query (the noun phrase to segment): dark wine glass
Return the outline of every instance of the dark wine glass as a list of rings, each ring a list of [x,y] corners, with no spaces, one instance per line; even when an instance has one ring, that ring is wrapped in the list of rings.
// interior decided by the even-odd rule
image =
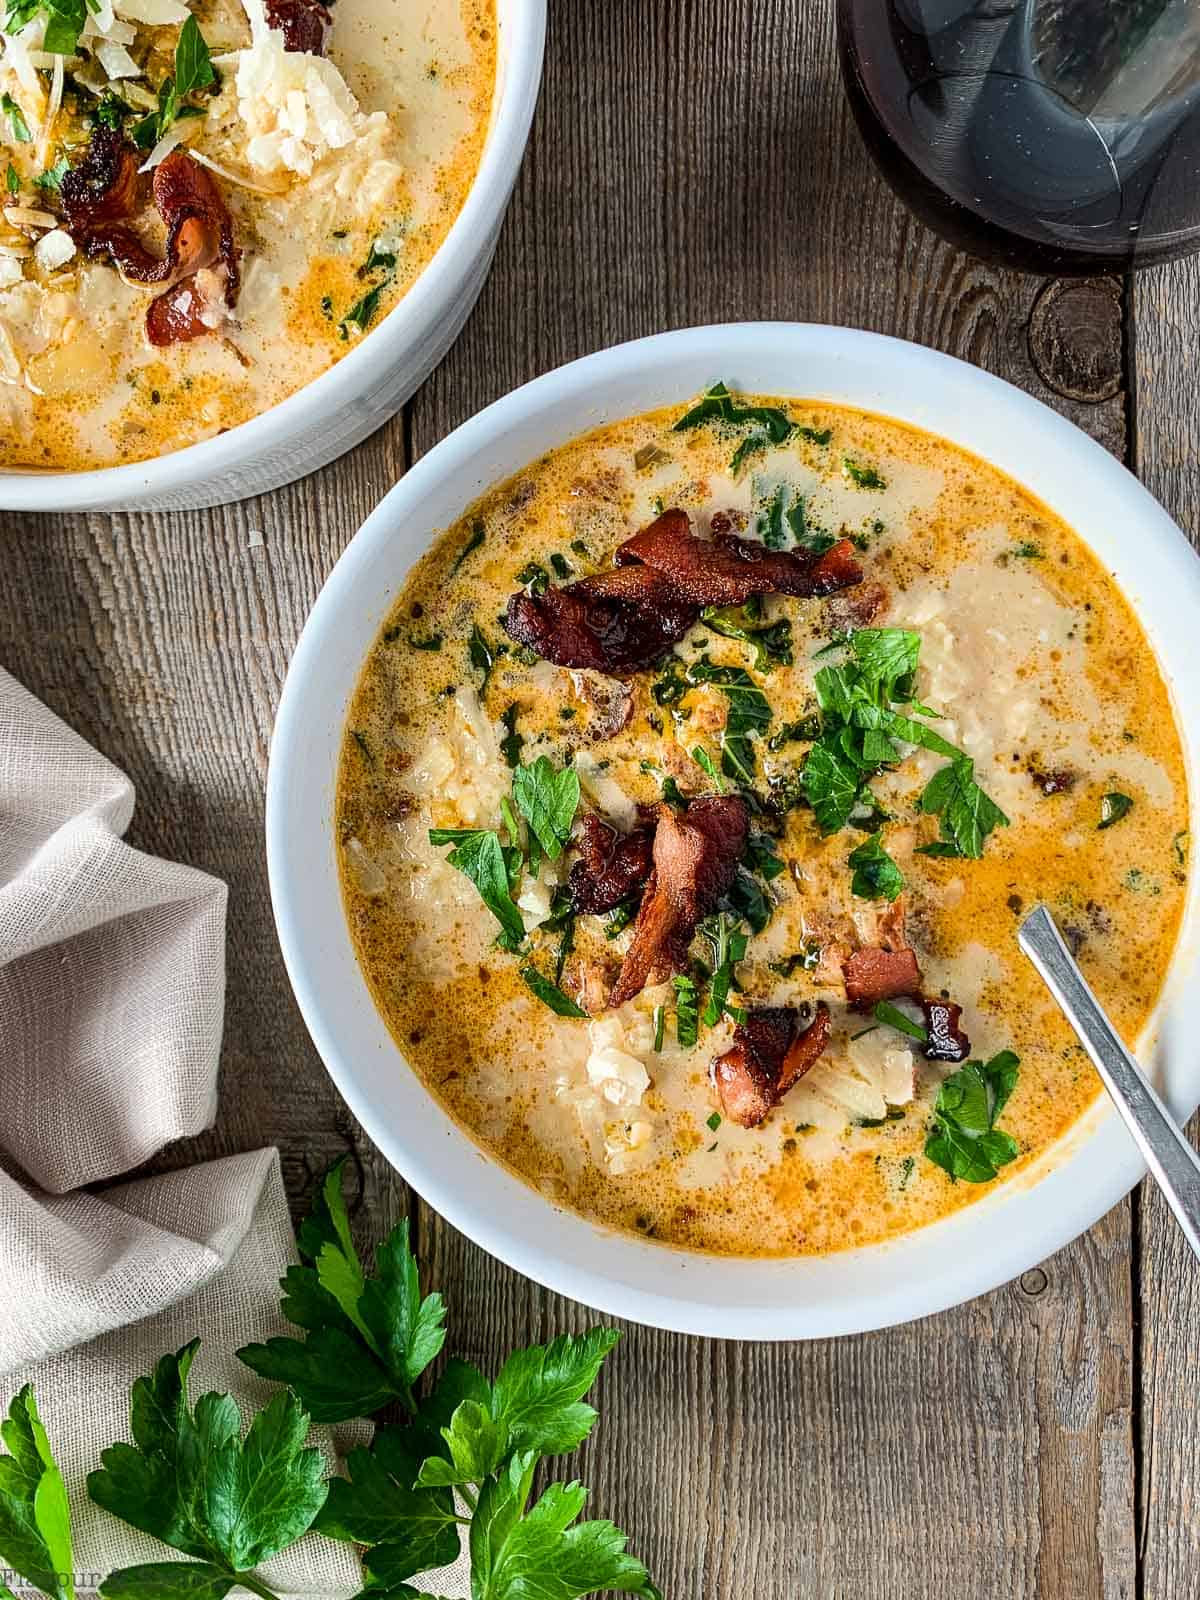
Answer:
[[[838,41],[844,81],[859,129],[889,183],[924,221],[964,249],[1014,267],[1045,273],[1094,273],[1160,262],[1200,248],[1200,7],[1195,0],[837,0]]]

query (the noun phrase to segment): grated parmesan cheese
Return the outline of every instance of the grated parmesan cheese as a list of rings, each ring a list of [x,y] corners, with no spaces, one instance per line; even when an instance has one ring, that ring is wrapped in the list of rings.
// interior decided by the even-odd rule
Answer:
[[[238,110],[248,133],[246,157],[251,166],[263,172],[291,171],[306,177],[329,152],[347,147],[368,128],[386,120],[382,112],[365,117],[337,67],[327,58],[285,50],[282,32],[268,27],[263,0],[243,0],[251,25],[252,45],[237,54],[236,87]]]
[[[75,244],[69,233],[61,228],[56,228],[41,237],[34,248],[34,257],[39,267],[48,272],[53,271],[63,266],[74,257],[76,250]]]

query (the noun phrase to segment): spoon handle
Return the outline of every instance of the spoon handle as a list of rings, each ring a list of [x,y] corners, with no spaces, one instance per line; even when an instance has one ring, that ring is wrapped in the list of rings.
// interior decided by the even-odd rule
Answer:
[[[1194,1253],[1200,1258],[1200,1158],[1112,1026],[1045,907],[1039,905],[1018,929],[1018,943],[1047,985],[1089,1055],[1168,1202]]]

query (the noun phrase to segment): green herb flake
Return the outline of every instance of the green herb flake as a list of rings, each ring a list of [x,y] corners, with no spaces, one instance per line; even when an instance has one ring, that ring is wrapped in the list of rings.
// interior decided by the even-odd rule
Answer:
[[[345,337],[351,328],[360,333],[364,333],[377,314],[385,285],[380,284],[368,291],[351,307],[339,324]]]
[[[518,733],[516,725],[520,707],[515,702],[510,704],[502,714],[500,720],[506,731],[506,735],[500,742],[500,750],[509,768],[517,768],[520,762],[520,754],[524,741],[522,735]]]
[[[470,537],[455,560],[451,568],[451,575],[457,574],[469,557],[484,543],[486,535],[485,525],[481,520],[477,520],[472,526]]]
[[[390,273],[395,269],[397,258],[394,252],[380,249],[378,240],[374,240],[371,245],[366,259],[357,272],[358,278],[365,278],[376,272],[382,271]]]
[[[58,192],[61,188],[62,180],[70,169],[70,165],[66,158],[62,156],[52,167],[45,170],[33,178],[32,183],[34,188]]]
[[[833,436],[833,431],[831,427],[819,430],[812,427],[798,426],[796,430],[798,436],[813,444],[824,447],[829,445]]]
[[[784,443],[791,435],[793,425],[781,409],[773,407],[739,406],[734,401],[727,386],[719,382],[705,394],[704,398],[675,423],[673,431],[686,431],[709,422],[715,422],[727,428],[760,427],[771,444],[778,445]]]
[[[20,143],[32,142],[32,134],[20,107],[10,94],[5,93],[0,96],[0,112],[8,118],[15,140]]]
[[[496,830],[476,830],[430,829],[427,837],[434,846],[454,845],[446,860],[474,884],[482,899],[501,927],[499,941],[503,949],[515,951],[522,945],[525,934],[523,919],[511,896],[510,864]]]
[[[523,965],[519,970],[520,976],[533,995],[558,1016],[575,1019],[587,1019],[588,1014],[554,983],[547,979],[533,965]]]
[[[681,1048],[695,1047],[698,1039],[699,1017],[699,993],[694,979],[686,974],[675,975],[672,981],[676,994],[676,1037]]]
[[[531,765],[518,765],[513,775],[512,792],[518,809],[549,860],[557,860],[566,846],[580,801],[581,791],[579,776],[572,766],[557,770],[547,756],[540,756]]]
[[[875,467],[859,463],[848,457],[844,457],[842,465],[845,476],[859,488],[874,490],[882,490],[887,488],[886,481]]]
[[[722,1123],[722,1118],[720,1113],[714,1111],[706,1120],[706,1126],[715,1133]]]
[[[444,641],[442,634],[432,634],[422,638],[414,636],[410,636],[408,641],[411,648],[420,652],[440,652]]]
[[[17,171],[11,162],[7,164],[6,182],[7,192],[11,195],[16,195],[20,192],[21,181]]]
[[[572,577],[573,569],[560,552],[552,552],[549,557],[550,565],[555,576],[562,581]]]
[[[515,581],[527,589],[529,593],[535,596],[543,594],[548,588],[550,583],[550,577],[545,567],[536,562],[530,561],[515,575]]]
[[[1123,819],[1132,810],[1134,803],[1129,796],[1120,792],[1114,791],[1105,794],[1101,800],[1100,819],[1097,825],[1098,830],[1107,829]]]
[[[692,758],[707,774],[716,786],[717,792],[722,795],[725,791],[720,773],[710,754],[701,746],[695,746],[691,752]]]
[[[360,730],[352,729],[351,735],[363,757],[369,765],[374,765],[374,756],[364,735]]]
[[[923,1043],[928,1042],[928,1034],[926,1028],[911,1019],[897,1007],[886,1001],[880,1001],[874,1007],[872,1013],[878,1022],[891,1027],[913,1039]]]
[[[850,853],[848,863],[853,872],[852,893],[857,897],[869,900],[884,900],[894,903],[906,885],[901,870],[883,847],[880,833],[875,833]]]
[[[665,1041],[666,1007],[660,1004],[655,1006],[653,1014],[654,1030],[654,1037],[653,1048],[656,1053],[661,1053]]]
[[[712,683],[720,689],[729,702],[726,724],[720,735],[722,754],[721,771],[741,788],[752,788],[756,770],[755,741],[765,733],[771,721],[770,705],[762,691],[744,669],[716,665],[705,655],[687,669],[687,681],[693,684]]]

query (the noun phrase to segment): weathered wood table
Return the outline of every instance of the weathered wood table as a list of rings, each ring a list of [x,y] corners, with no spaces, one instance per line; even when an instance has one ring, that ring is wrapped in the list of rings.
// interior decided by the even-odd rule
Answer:
[[[534,375],[605,344],[675,326],[744,318],[798,318],[879,329],[961,355],[1044,398],[1129,463],[1191,533],[1200,531],[1200,266],[1071,286],[993,271],[945,246],[905,213],[870,168],[840,96],[829,0],[553,0],[547,71],[535,132],[490,283],[458,346],[404,414],[350,457],[276,496],[198,515],[0,517],[0,661],[136,780],[134,843],[206,868],[230,883],[229,990],[220,1121],[207,1136],[160,1158],[170,1165],[276,1142],[298,1211],[316,1172],[348,1149],[361,1168],[363,1232],[373,1234],[411,1207],[428,1278],[451,1299],[454,1346],[486,1365],[510,1346],[583,1326],[591,1317],[484,1255],[417,1201],[373,1149],[327,1079],[290,996],[270,917],[262,836],[264,790],[273,713],[297,633],[331,566],[363,518],[414,459],[475,410]],[[1200,1322],[1200,1278],[1158,1197],[1143,1189],[1073,1246],[994,1295],[914,1326],[828,1344],[736,1346],[630,1328],[602,1384],[602,1424],[579,1466],[598,1510],[623,1524],[669,1596],[682,1600],[906,1600],[910,1597],[1191,1600],[1200,1590],[1195,1330]]]

